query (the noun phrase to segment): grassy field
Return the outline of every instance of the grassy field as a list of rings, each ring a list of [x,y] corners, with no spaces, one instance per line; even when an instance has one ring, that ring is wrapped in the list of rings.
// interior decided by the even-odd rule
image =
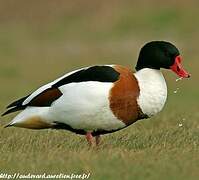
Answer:
[[[3,126],[11,120],[14,114],[0,119],[0,173],[31,173],[35,174],[42,173],[52,174],[91,173],[90,178],[100,180],[108,179],[163,180],[195,180],[199,178],[199,101],[198,68],[199,64],[198,57],[199,23],[197,19],[199,15],[198,7],[199,3],[192,1],[167,1],[163,3],[153,0],[148,3],[144,1],[93,1],[89,0],[81,1],[55,1],[51,0],[35,1],[27,1],[23,0],[17,1],[10,1],[1,0],[0,5],[0,81],[1,85],[0,94],[0,111],[4,111],[6,105],[12,101],[31,92],[40,86],[58,77],[71,70],[84,66],[96,64],[120,64],[134,68],[140,47],[146,42],[153,40],[165,40],[173,42],[181,51],[186,69],[192,74],[191,79],[176,82],[176,74],[163,70],[168,84],[168,100],[163,111],[155,117],[148,120],[140,121],[124,130],[102,137],[102,143],[99,148],[89,149],[84,137],[76,135],[66,131],[46,130],[39,131],[16,128],[10,128],[4,129]],[[178,87],[178,93],[174,92]]]

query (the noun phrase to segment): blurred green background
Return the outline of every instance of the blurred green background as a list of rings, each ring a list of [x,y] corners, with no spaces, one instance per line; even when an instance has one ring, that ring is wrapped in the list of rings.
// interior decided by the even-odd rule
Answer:
[[[7,129],[0,128],[0,171],[5,172],[15,172],[52,173],[91,172],[92,179],[141,179],[195,179],[199,179],[199,159],[198,155],[199,139],[199,127],[198,123],[199,115],[198,105],[199,89],[198,80],[199,76],[198,69],[199,64],[198,57],[199,27],[199,1],[172,1],[168,0],[164,2],[155,0],[147,1],[142,0],[136,1],[127,0],[123,1],[115,0],[104,1],[78,0],[61,0],[57,1],[49,0],[36,1],[17,0],[0,0],[0,80],[1,84],[0,95],[0,109],[2,113],[6,105],[12,101],[31,92],[40,86],[72,70],[85,66],[97,64],[120,64],[134,68],[140,48],[147,42],[153,40],[165,40],[174,43],[180,50],[183,57],[185,69],[193,75],[190,79],[176,82],[176,75],[163,69],[168,86],[168,100],[164,109],[160,114],[148,121],[140,121],[126,129],[104,137],[101,147],[97,150],[89,150],[83,136],[76,136],[70,132],[46,130],[36,131],[13,128]],[[1,125],[6,124],[14,115],[1,118]],[[179,127],[179,123],[184,125]],[[174,93],[177,88],[178,92]]]

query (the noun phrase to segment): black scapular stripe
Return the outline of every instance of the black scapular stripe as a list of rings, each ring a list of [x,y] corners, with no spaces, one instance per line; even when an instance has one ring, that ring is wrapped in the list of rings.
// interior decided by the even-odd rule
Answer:
[[[40,107],[49,106],[57,99],[63,94],[60,92],[56,92],[60,90],[57,90],[55,93],[56,88],[69,83],[76,82],[96,81],[101,82],[114,82],[118,80],[119,78],[120,73],[118,72],[113,68],[109,66],[93,66],[86,69],[83,69],[76,72],[62,79],[56,83],[50,88],[41,93],[32,99],[28,104],[24,105],[22,105],[24,101],[29,95],[22,98],[14,102],[7,106],[8,110],[4,113],[1,115],[3,116],[10,113],[25,109],[28,105],[32,106],[36,106]]]
[[[120,73],[118,72],[113,68],[109,66],[93,66],[87,69],[83,69],[72,74],[59,81],[52,86],[55,87],[59,87],[66,84],[76,82],[96,81],[101,82],[114,82],[118,80],[119,78]]]

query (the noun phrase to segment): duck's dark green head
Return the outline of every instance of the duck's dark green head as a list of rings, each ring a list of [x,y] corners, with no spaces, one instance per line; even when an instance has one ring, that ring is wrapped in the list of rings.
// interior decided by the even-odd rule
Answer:
[[[170,69],[175,72],[178,76],[183,77],[190,77],[190,75],[183,69],[181,64],[182,60],[179,50],[172,44],[170,42],[160,41],[153,41],[146,44],[141,48],[136,68],[137,71],[142,69],[145,68],[159,69],[161,68]]]

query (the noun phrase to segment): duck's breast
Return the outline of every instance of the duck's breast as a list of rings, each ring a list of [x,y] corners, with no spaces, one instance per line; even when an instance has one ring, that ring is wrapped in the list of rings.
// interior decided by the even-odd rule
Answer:
[[[140,90],[140,94],[137,100],[138,104],[141,109],[143,113],[150,117],[161,111],[164,106],[165,103],[167,98],[167,88],[165,80],[160,70],[151,69],[147,68],[145,68],[135,73],[135,77],[137,78]]]

